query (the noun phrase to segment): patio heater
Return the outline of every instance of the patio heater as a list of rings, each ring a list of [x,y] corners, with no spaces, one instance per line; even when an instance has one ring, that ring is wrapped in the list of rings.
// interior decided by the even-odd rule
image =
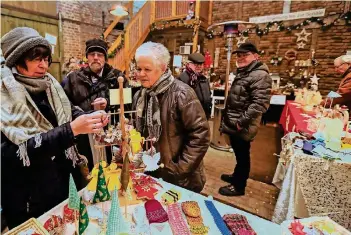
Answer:
[[[227,65],[226,70],[225,85],[224,104],[215,105],[214,116],[214,120],[212,133],[212,137],[210,146],[218,150],[225,151],[230,151],[231,147],[228,140],[226,140],[227,136],[223,134],[221,134],[219,130],[222,118],[222,114],[224,110],[227,99],[229,88],[229,82],[230,64],[233,47],[234,38],[239,35],[239,32],[246,29],[248,27],[252,27],[256,25],[253,23],[242,21],[229,21],[211,25],[208,30],[216,28],[222,28],[224,35],[226,39],[227,55]]]

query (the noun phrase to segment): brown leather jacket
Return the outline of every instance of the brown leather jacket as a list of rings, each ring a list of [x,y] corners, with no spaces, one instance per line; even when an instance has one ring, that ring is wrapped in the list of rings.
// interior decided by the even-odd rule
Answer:
[[[210,140],[210,128],[201,104],[192,88],[179,80],[175,79],[173,84],[169,88],[162,96],[158,97],[160,101],[160,105],[162,132],[159,140],[156,146],[157,151],[161,152],[161,161],[165,167],[159,169],[157,176],[168,182],[199,193],[203,188],[206,181],[203,164],[203,159],[209,146]],[[133,110],[135,110],[137,100],[140,94],[139,90],[135,95],[133,101]]]

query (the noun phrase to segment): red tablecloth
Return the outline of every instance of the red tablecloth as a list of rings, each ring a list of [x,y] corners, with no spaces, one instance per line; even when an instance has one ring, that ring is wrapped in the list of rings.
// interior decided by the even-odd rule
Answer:
[[[301,115],[303,114],[301,109],[299,105],[293,101],[287,101],[282,113],[281,117],[279,122],[283,127],[285,134],[289,132],[297,132],[302,131],[310,134],[314,133],[310,131],[307,129],[308,122],[306,121],[310,118],[306,115],[307,116]]]

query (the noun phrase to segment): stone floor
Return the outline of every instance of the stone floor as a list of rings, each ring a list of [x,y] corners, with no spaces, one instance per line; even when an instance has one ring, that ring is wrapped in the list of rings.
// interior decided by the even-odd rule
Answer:
[[[251,171],[250,178],[247,184],[245,196],[233,197],[228,197],[220,195],[218,192],[219,187],[229,184],[220,180],[220,175],[224,173],[228,174],[232,173],[236,163],[234,153],[219,151],[210,147],[204,159],[207,180],[205,187],[201,193],[205,195],[211,195],[216,199],[221,202],[259,216],[266,219],[271,220],[276,202],[280,190],[273,185],[261,182],[262,181],[271,182],[276,165],[275,158],[272,158],[273,153],[278,152],[280,147],[275,147],[278,138],[280,143],[280,137],[277,133],[278,127],[275,125],[268,125],[266,126],[261,126],[257,137],[253,143],[251,149]],[[261,177],[253,176],[252,172],[257,172],[261,174],[257,169],[267,168],[268,165],[270,165],[269,181]],[[260,181],[251,179],[254,177],[256,179],[262,178]],[[210,122],[210,126],[212,126],[212,122]]]
[[[201,193],[205,195],[212,195],[216,199],[221,202],[257,215],[266,219],[271,220],[279,191],[275,186],[249,179],[246,189],[246,193],[244,196],[234,197],[228,197],[220,195],[218,192],[219,187],[227,185],[227,183],[220,180],[220,175],[224,173],[232,173],[235,162],[234,154],[233,153],[218,151],[210,147],[205,157],[205,167],[207,180],[205,187]]]

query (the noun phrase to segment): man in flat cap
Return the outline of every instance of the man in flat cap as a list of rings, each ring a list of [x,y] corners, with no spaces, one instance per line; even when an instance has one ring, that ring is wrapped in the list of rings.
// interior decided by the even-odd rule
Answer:
[[[88,66],[77,71],[70,73],[67,77],[67,81],[64,86],[64,89],[68,97],[74,106],[78,106],[85,111],[87,111],[99,109],[113,112],[117,111],[115,107],[109,105],[109,89],[115,89],[120,88],[117,79],[120,76],[124,76],[122,72],[114,68],[107,63],[106,64],[108,45],[103,39],[91,39],[86,42],[86,55],[88,62]],[[84,134],[78,141],[78,148],[79,152],[87,157],[89,162],[89,168],[92,169],[94,163],[93,158],[94,152],[90,151],[88,136]],[[128,83],[126,78],[124,82],[124,87],[126,87]],[[90,135],[90,143],[92,143],[92,138]],[[110,154],[108,154],[106,158],[110,158]]]
[[[236,55],[236,62],[237,68],[235,80],[233,82],[228,95],[221,125],[221,131],[229,135],[231,144],[234,151],[237,163],[232,174],[223,174],[221,177],[222,180],[230,184],[219,189],[219,193],[226,196],[239,196],[245,194],[245,189],[250,170],[250,148],[251,142],[256,135],[261,121],[262,114],[266,112],[269,105],[272,82],[267,65],[259,61],[258,51],[255,45],[251,43],[242,43],[237,50],[232,53]]]
[[[208,80],[202,73],[204,66],[205,57],[200,53],[194,53],[189,55],[188,60],[186,64],[186,70],[180,75],[179,79],[193,88],[205,112],[207,119],[209,119],[211,114],[211,96],[210,85]]]

